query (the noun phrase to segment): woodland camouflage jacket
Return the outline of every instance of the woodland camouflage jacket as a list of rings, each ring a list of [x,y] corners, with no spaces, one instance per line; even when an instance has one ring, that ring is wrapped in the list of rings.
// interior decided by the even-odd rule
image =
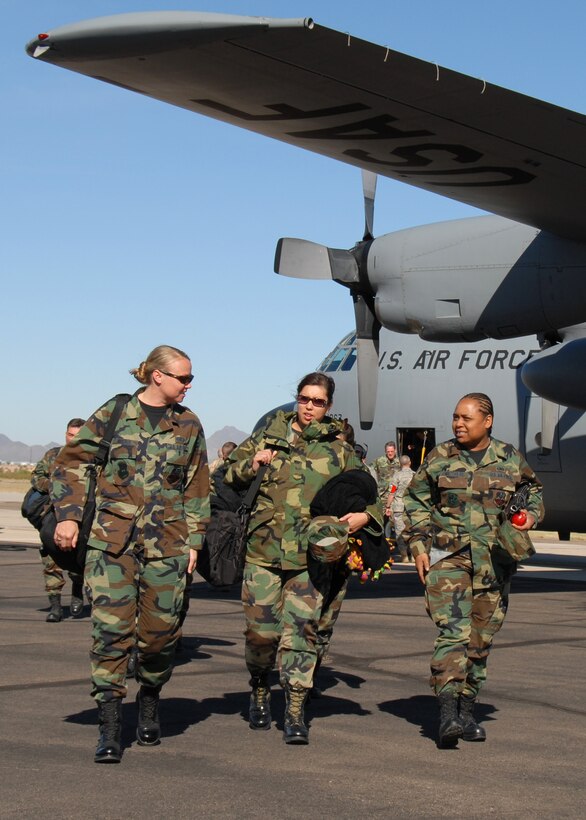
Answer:
[[[342,431],[342,423],[327,417],[321,423],[313,422],[305,428],[293,445],[288,440],[289,424],[297,415],[293,412],[278,411],[265,427],[257,431],[237,448],[230,456],[226,482],[240,488],[248,486],[255,476],[251,466],[254,453],[265,448],[275,449],[277,453],[263,478],[250,521],[248,547],[246,559],[253,564],[291,569],[304,568],[307,563],[307,525],[311,519],[310,504],[318,490],[331,478],[351,469],[366,469],[349,444],[335,437]],[[380,533],[382,525],[382,510],[378,502],[366,508],[372,519],[366,529]]]
[[[61,448],[59,447],[54,447],[45,452],[44,456],[36,465],[31,476],[31,484],[33,488],[42,493],[49,493],[50,487],[50,477],[58,454]]]
[[[108,460],[98,478],[95,515],[89,546],[119,554],[131,538],[144,545],[146,558],[170,557],[187,552],[189,548],[200,549],[209,517],[209,481],[205,440],[199,419],[190,409],[178,404],[170,406],[154,431],[138,399],[139,390],[123,409],[113,437]],[[113,398],[94,413],[71,442],[62,448],[57,458],[52,478],[51,491],[58,521],[71,520],[81,521],[86,491],[86,466],[93,461],[115,404]]]
[[[398,456],[391,460],[384,454],[375,460],[371,466],[375,473],[377,481],[379,496],[384,507],[386,506],[388,499],[389,492],[391,484],[391,478],[393,473],[400,469],[400,462]]]
[[[539,522],[544,514],[541,484],[519,451],[510,445],[491,438],[489,446],[479,464],[453,440],[442,443],[431,452],[414,476],[404,495],[406,530],[402,533],[414,556],[427,552],[435,560],[441,557],[441,552],[450,553],[470,545],[474,567],[474,587],[490,588],[500,581],[503,566],[512,562],[506,555],[515,553],[516,560],[521,560],[533,552],[527,533],[517,531],[505,520],[504,509],[521,482],[528,481],[532,484],[527,509]]]

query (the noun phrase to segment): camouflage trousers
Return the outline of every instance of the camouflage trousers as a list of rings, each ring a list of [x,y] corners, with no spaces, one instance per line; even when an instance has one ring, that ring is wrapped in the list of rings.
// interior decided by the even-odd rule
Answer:
[[[48,595],[55,595],[61,593],[65,585],[64,571],[59,567],[49,555],[44,555],[40,554],[42,564],[44,581],[45,585],[45,590]],[[82,581],[82,576],[74,573],[68,573],[70,580],[74,583],[77,581]]]
[[[399,511],[394,511],[392,515],[396,541],[397,549],[401,557],[410,556],[410,551],[402,535],[406,525],[403,516],[403,510]]]
[[[277,660],[281,683],[306,688],[311,688],[316,660],[316,639],[317,625],[323,601],[323,593],[313,581],[307,569],[288,570],[245,563],[242,590],[242,600],[246,622],[245,634],[245,658],[248,670],[252,676],[264,675],[270,671]]]
[[[479,590],[473,589],[473,566],[469,549],[450,556],[432,565],[426,579],[426,604],[428,613],[440,631],[431,661],[431,673],[430,684],[436,694],[446,690],[475,697],[486,680],[486,667],[493,637],[503,625],[507,609],[510,581],[498,588]]]
[[[114,556],[104,551],[88,547],[85,570],[85,581],[91,592],[92,606],[92,648],[90,654],[92,673],[92,696],[99,701],[126,697],[126,675],[129,653],[136,643],[139,649],[136,677],[140,684],[158,688],[168,681],[171,675],[176,643],[180,633],[179,620],[183,602],[188,556],[179,556],[162,559],[145,559],[142,550],[132,543],[121,554]]]
[[[330,570],[330,576],[329,589],[324,598],[318,624],[316,636],[316,644],[317,658],[321,661],[327,657],[334,627],[340,613],[343,602],[347,592],[349,580],[351,573],[343,560],[334,564]]]

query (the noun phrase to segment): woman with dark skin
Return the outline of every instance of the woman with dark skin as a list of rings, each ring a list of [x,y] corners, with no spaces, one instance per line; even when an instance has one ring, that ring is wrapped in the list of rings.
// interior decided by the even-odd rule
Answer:
[[[533,553],[527,533],[543,516],[541,484],[521,454],[511,445],[491,437],[494,412],[490,398],[483,393],[470,393],[458,402],[452,418],[453,439],[437,446],[425,460],[413,478],[404,496],[406,527],[403,536],[411,548],[419,578],[425,586],[427,611],[439,630],[431,663],[431,684],[440,702],[439,746],[454,746],[460,738],[470,741],[485,741],[486,731],[474,720],[473,707],[479,691],[486,679],[486,664],[493,637],[503,624],[507,608],[511,577],[518,562]],[[513,494],[523,482],[530,486],[524,524],[509,522],[505,510]]]

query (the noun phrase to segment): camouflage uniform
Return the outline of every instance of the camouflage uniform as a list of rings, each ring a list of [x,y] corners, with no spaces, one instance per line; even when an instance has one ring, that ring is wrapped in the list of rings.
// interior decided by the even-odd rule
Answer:
[[[403,467],[393,473],[390,480],[390,485],[397,487],[391,505],[391,509],[396,540],[399,553],[406,558],[409,552],[402,536],[405,525],[403,515],[405,506],[404,501],[405,492],[411,481],[415,473],[410,467]]]
[[[278,451],[263,479],[251,518],[242,594],[246,623],[246,664],[253,677],[265,674],[273,667],[277,656],[282,683],[306,689],[311,687],[316,657],[316,630],[324,596],[329,591],[330,569],[312,561],[308,568],[306,527],[311,519],[310,504],[316,493],[330,478],[350,469],[365,469],[349,444],[337,438],[343,424],[327,417],[321,422],[312,422],[297,436],[290,428],[297,414],[278,411],[265,427],[257,431],[230,455],[226,483],[242,488],[250,484],[255,474],[252,469],[252,458],[259,449],[269,448]],[[380,507],[376,504],[366,508],[379,532],[382,523]]]
[[[209,481],[204,434],[197,416],[181,404],[170,406],[154,431],[138,399],[139,390],[123,410],[113,438],[108,461],[98,478],[96,497],[96,513],[88,545],[85,579],[92,593],[93,644],[91,653],[93,694],[98,701],[124,697],[126,693],[125,679],[128,655],[137,633],[139,652],[136,678],[144,686],[160,687],[168,680],[176,641],[190,547],[200,550],[209,515]],[[115,404],[111,399],[90,417],[73,441],[62,449],[57,459],[52,481],[52,492],[58,521],[81,520],[85,496],[85,468],[94,457]]]
[[[61,448],[57,447],[48,450],[34,468],[31,478],[31,485],[39,492],[48,494],[50,490],[50,479],[56,458]],[[46,593],[50,596],[60,594],[65,584],[63,571],[54,561],[51,556],[41,551],[40,555],[42,563],[44,580]],[[69,572],[68,575],[74,585],[81,585],[83,579],[81,575]]]
[[[504,523],[504,508],[520,482],[526,480],[532,484],[527,508],[538,522],[543,516],[541,484],[523,457],[513,446],[491,438],[490,443],[479,464],[455,441],[443,442],[431,452],[414,477],[405,495],[405,529],[403,535],[415,557],[426,552],[430,555],[430,570],[426,578],[426,601],[428,613],[440,630],[431,662],[431,685],[437,695],[443,692],[461,693],[474,699],[486,678],[486,663],[494,634],[502,627],[507,608],[510,579],[516,567],[516,561],[529,556],[533,549],[526,533],[514,530],[509,523]]]
[[[347,592],[351,571],[347,566],[345,558],[328,567],[330,574],[328,591],[323,601],[319,619],[316,637],[316,646],[317,658],[320,663],[327,657],[334,627],[340,614],[341,608]]]
[[[376,459],[371,466],[374,471],[378,486],[379,496],[384,507],[386,507],[391,484],[391,477],[393,473],[400,469],[400,464],[398,456],[391,460],[385,454]]]

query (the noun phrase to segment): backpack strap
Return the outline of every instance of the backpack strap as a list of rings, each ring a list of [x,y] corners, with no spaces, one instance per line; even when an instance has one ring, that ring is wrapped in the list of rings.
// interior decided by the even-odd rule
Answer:
[[[247,511],[251,510],[259,490],[263,477],[267,470],[268,466],[267,464],[261,464],[258,470],[255,478],[248,490],[242,502],[242,505]]]
[[[120,393],[115,396],[116,402],[108,423],[103,437],[98,446],[98,449],[94,461],[94,466],[101,467],[107,462],[112,439],[124,408],[132,396],[126,393]]]

